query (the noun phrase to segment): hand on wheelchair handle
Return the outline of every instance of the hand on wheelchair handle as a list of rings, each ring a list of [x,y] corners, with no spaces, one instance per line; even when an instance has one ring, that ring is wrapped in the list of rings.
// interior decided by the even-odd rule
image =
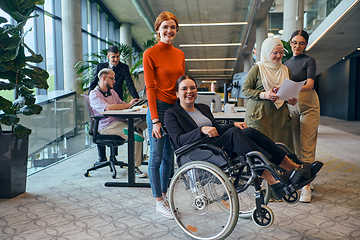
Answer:
[[[161,122],[156,123],[158,124],[153,124],[152,135],[152,137],[156,139],[161,138],[161,129],[162,125]]]
[[[165,130],[163,126],[160,127],[160,131],[161,137],[160,138],[162,138],[166,136],[167,135],[168,135],[167,131]],[[157,138],[155,138],[155,142],[159,139]]]

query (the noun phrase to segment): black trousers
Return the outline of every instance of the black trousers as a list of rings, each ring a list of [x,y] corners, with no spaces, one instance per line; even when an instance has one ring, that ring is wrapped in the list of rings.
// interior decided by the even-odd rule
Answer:
[[[262,153],[270,162],[276,165],[279,165],[285,156],[285,152],[281,149],[268,137],[257,130],[249,127],[242,130],[236,127],[232,127],[223,134],[215,139],[214,140],[213,144],[221,148],[224,147],[224,149],[228,154],[232,158],[240,155],[244,155],[249,152],[254,151],[258,151]]]

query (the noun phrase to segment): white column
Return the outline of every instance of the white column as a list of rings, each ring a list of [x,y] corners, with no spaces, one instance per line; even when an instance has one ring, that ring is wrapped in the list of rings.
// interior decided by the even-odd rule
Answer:
[[[287,0],[285,1],[284,1],[283,22],[283,31],[284,29],[283,40],[285,41],[289,41],[291,35],[294,31],[303,29],[304,13],[304,0]]]
[[[262,44],[264,40],[268,37],[268,17],[265,18],[265,19],[257,21],[256,26],[256,62],[260,61],[261,49]]]
[[[122,23],[120,27],[120,43],[122,43],[128,45],[130,47],[132,47],[132,39],[131,28],[131,24],[129,23]],[[129,67],[130,69],[132,65],[132,61],[130,57],[126,63]]]
[[[251,68],[253,63],[253,58],[252,54],[248,54],[244,55],[244,72],[248,72]]]
[[[243,68],[244,72],[248,72],[251,68],[253,64],[253,55],[251,54],[248,54],[244,55],[244,66]],[[239,98],[238,101],[238,106],[241,106],[246,107],[246,106],[248,99],[246,98]]]
[[[64,77],[64,90],[75,90],[75,79],[78,77],[73,67],[78,61],[82,60],[82,46],[81,23],[81,9],[80,0],[62,0],[61,4],[62,20],[62,31],[63,53]]]

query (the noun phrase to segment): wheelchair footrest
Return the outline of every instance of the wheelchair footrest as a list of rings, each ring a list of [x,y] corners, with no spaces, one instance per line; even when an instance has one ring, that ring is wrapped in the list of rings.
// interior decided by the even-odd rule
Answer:
[[[285,195],[289,195],[297,191],[297,189],[296,189],[291,185],[287,187],[284,189],[284,191]]]

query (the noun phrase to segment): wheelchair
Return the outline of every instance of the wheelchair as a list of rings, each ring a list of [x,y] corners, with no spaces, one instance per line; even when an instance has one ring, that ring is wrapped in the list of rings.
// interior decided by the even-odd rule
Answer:
[[[273,176],[281,181],[287,186],[284,190],[285,194],[284,201],[291,203],[299,202],[301,186],[297,186],[281,177],[282,168],[276,168],[268,161],[264,155],[256,151],[250,152],[245,155],[230,159],[225,151],[214,145],[206,143],[207,137],[196,142],[181,147],[175,150],[176,161],[179,168],[172,178],[169,187],[169,204],[175,221],[186,234],[195,239],[224,239],[233,231],[239,218],[251,218],[255,224],[261,227],[268,227],[273,223],[274,215],[272,211],[267,205],[270,198],[271,189],[267,182],[256,173],[260,170],[269,170]],[[301,163],[294,153],[284,144],[277,143],[295,163]]]

